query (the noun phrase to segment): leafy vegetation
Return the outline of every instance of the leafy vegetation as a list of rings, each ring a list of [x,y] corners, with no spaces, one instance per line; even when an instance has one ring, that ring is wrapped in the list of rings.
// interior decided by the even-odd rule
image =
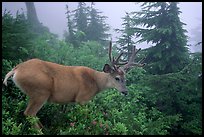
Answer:
[[[58,104],[54,104],[46,103],[39,112],[36,118],[25,117],[23,113],[27,105],[28,97],[18,89],[9,78],[8,87],[2,87],[2,134],[7,135],[37,135],[41,134],[48,135],[74,135],[78,134],[89,135],[175,135],[202,135],[202,71],[202,53],[184,53],[189,55],[189,63],[182,68],[171,73],[162,74],[156,73],[155,75],[151,74],[147,68],[134,68],[126,76],[129,93],[128,96],[122,96],[116,89],[108,89],[96,95],[93,99],[83,106],[71,103],[63,106]],[[37,58],[66,65],[81,65],[90,67],[100,71],[105,63],[108,63],[107,45],[102,45],[99,39],[79,42],[77,49],[67,38],[67,41],[59,40],[47,30],[37,36],[30,30],[30,26],[23,14],[16,14],[19,16],[13,17],[9,12],[5,12],[2,16],[2,48],[3,52],[2,69],[2,78],[4,78],[6,73],[12,69],[17,64],[30,58]],[[36,130],[31,125],[39,118],[44,126],[44,130]],[[152,51],[147,49],[142,51],[139,58]],[[117,54],[115,46],[114,49],[114,54]],[[159,62],[151,62],[155,64]],[[173,63],[169,65],[175,65]]]

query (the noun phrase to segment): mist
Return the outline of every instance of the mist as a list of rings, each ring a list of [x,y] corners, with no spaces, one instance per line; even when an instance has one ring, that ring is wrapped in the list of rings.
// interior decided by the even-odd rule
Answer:
[[[48,27],[50,31],[51,32],[58,35],[59,39],[63,39],[63,32],[68,29],[67,28],[67,22],[66,13],[65,15],[66,10],[65,5],[68,4],[71,11],[77,8],[78,3],[76,2],[34,2],[38,18],[43,25]],[[189,45],[194,45],[197,43],[202,41],[202,2],[181,2],[177,5],[182,13],[179,15],[181,21],[186,24],[186,25],[182,27],[187,30],[188,42]],[[131,2],[96,2],[95,4],[95,8],[104,13],[101,14],[108,17],[106,21],[106,23],[110,25],[111,28],[109,32],[112,36],[113,41],[115,41],[119,35],[113,30],[122,27],[122,20],[121,18],[125,16],[125,12],[139,11],[141,10],[139,6],[135,3]],[[18,9],[19,11],[20,12],[26,12],[25,2],[3,2],[2,5],[2,12],[6,9],[12,13],[15,17],[15,15]],[[202,43],[201,45],[195,46],[190,46],[189,48],[191,52],[202,52]],[[147,44],[148,43],[142,43],[137,46],[141,48],[146,48],[152,46],[151,43]],[[85,4],[89,5],[92,3],[88,2]]]

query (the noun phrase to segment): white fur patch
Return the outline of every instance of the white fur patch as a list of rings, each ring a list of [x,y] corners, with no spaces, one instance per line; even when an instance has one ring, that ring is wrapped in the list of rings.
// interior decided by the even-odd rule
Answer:
[[[18,88],[20,88],[21,91],[25,93],[25,91],[21,88],[16,79],[16,75],[17,73],[16,70],[12,78],[13,81]]]

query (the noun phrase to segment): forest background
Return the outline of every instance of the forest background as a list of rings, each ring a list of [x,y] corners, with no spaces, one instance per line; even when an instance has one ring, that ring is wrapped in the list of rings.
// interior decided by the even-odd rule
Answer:
[[[122,18],[123,22],[122,27],[115,30],[121,34],[114,45],[114,55],[118,55],[121,52],[126,52],[122,58],[128,59],[131,53],[132,46],[142,42],[152,43],[156,44],[139,52],[136,61],[144,57],[147,65],[143,68],[135,68],[127,74],[127,84],[130,94],[126,97],[122,96],[114,89],[107,90],[99,94],[85,105],[74,104],[60,105],[47,103],[37,115],[45,126],[45,131],[37,130],[32,128],[31,124],[35,119],[26,119],[23,114],[27,103],[28,98],[10,81],[8,87],[3,87],[2,92],[2,134],[57,134],[61,135],[68,134],[93,134],[156,135],[202,135],[202,52],[191,53],[188,49],[188,39],[186,35],[186,31],[183,27],[184,23],[180,21],[179,16],[180,12],[176,2],[148,2],[146,3],[140,3],[143,10],[128,13]],[[79,1],[77,9],[71,11],[68,4],[66,5],[67,25],[67,30],[64,34],[64,40],[59,40],[55,34],[51,33],[47,27],[41,24],[36,14],[35,8],[33,3],[27,4],[27,13],[23,13],[17,12],[15,18],[9,11],[5,10],[2,14],[2,78],[4,78],[5,74],[12,69],[15,65],[32,58],[37,58],[65,65],[78,65],[87,66],[95,69],[101,71],[104,64],[108,63],[108,47],[111,34],[107,33],[110,27],[106,22],[107,17],[100,11],[94,7],[95,3],[88,4]],[[203,41],[197,41],[197,45],[201,45]],[[135,41],[139,36],[139,40]]]

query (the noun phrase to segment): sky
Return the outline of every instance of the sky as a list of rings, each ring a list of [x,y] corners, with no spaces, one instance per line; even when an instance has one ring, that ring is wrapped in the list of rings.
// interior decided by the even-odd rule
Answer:
[[[68,4],[71,11],[77,8],[78,3],[76,2],[34,2],[37,14],[39,19],[43,24],[43,25],[48,27],[52,33],[54,33],[58,35],[60,39],[62,39],[64,30],[67,30],[67,24],[66,13],[65,15],[66,10],[65,5]],[[182,27],[188,31],[188,33],[187,34],[189,38],[189,44],[195,45],[196,43],[197,42],[202,41],[202,2],[181,2],[177,5],[182,13],[179,16],[181,21],[185,23],[186,25]],[[111,28],[109,33],[112,34],[113,41],[115,41],[119,35],[114,30],[114,29],[119,28],[121,29],[122,20],[121,18],[125,16],[125,12],[139,11],[140,9],[139,5],[136,4],[132,2],[95,2],[95,8],[104,13],[100,14],[108,17],[106,23],[110,25]],[[15,14],[17,10],[26,12],[25,2],[2,2],[2,12],[6,9],[10,11],[15,17]],[[197,46],[194,46],[190,47],[190,51],[193,52],[197,51],[201,51],[202,49],[201,45]],[[151,43],[142,43],[136,46],[139,48],[144,48],[148,47],[152,45]],[[195,36],[192,34],[197,33],[201,35],[197,36]],[[88,7],[92,3],[88,2],[87,2]]]

